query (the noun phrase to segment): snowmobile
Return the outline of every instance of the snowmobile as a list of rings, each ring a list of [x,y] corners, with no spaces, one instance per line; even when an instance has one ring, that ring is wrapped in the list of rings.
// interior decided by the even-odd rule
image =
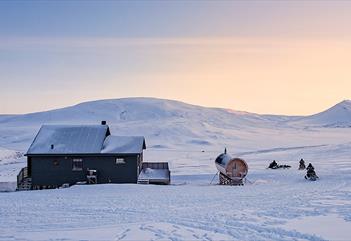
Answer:
[[[278,165],[276,161],[274,159],[273,163],[272,161],[268,167],[270,169],[278,169],[282,168],[284,169],[292,167],[288,165]]]
[[[307,169],[307,175],[306,173],[305,178],[306,180],[315,181],[319,178],[316,173],[314,169],[314,168],[311,163],[310,163],[306,169]]]
[[[315,171],[314,173],[308,174],[305,175],[305,178],[306,180],[315,181],[319,178],[316,174]]]
[[[305,163],[305,162],[302,158],[299,163],[299,167],[298,170],[304,170],[306,168]]]
[[[273,162],[270,163],[268,167],[268,168],[273,169],[277,169],[278,167],[278,165],[276,161],[274,159]]]

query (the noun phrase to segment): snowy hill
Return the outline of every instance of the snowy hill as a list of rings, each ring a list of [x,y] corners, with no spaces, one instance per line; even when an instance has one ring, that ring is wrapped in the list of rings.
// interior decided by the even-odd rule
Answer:
[[[308,126],[334,127],[351,127],[351,101],[349,100],[345,100],[328,109],[327,110],[317,114],[310,116],[304,117],[299,119],[292,123],[296,124]]]
[[[0,116],[0,146],[5,145],[6,147],[23,150],[27,148],[40,126],[44,124],[97,124],[102,120],[106,120],[112,130],[121,135],[145,135],[150,142],[156,145],[168,146],[174,144],[185,144],[210,145],[211,141],[224,140],[226,135],[230,135],[236,131],[270,127],[275,126],[277,122],[288,117],[256,115],[256,114],[217,108],[209,108],[192,105],[177,101],[148,98],[126,98],[122,99],[103,100],[88,102],[65,108],[42,112],[21,115],[5,116]]]
[[[126,135],[144,135],[147,139],[149,147],[169,148],[193,145],[193,148],[208,148],[212,146],[217,151],[219,147],[228,146],[245,151],[249,151],[255,148],[266,149],[290,144],[282,142],[280,134],[283,130],[285,136],[290,138],[295,135],[298,130],[306,126],[327,127],[346,126],[351,125],[350,101],[345,101],[322,113],[306,117],[295,117],[272,115],[264,115],[218,108],[210,108],[192,105],[177,101],[151,98],[125,98],[121,99],[102,100],[87,102],[73,106],[49,111],[19,115],[8,115],[0,116],[0,147],[22,151],[26,150],[41,125],[46,124],[97,124],[102,120],[106,120],[115,134]],[[314,141],[311,145],[324,144],[322,140]],[[304,136],[298,133],[299,137],[294,138],[305,140]]]
[[[210,108],[193,105],[178,101],[152,98],[123,98],[121,99],[115,99],[91,101],[64,108],[41,112],[18,115],[0,115],[0,125],[15,126],[19,124],[34,125],[38,125],[54,123],[95,123],[105,120],[113,124],[124,122],[171,120],[190,120],[200,122],[217,123],[218,126],[223,126],[223,123],[232,127],[245,127],[255,125],[254,127],[275,125],[283,123],[292,123],[302,125],[315,125],[328,127],[351,126],[351,100],[346,100],[339,103],[327,110],[317,114],[309,116],[291,116],[269,115],[262,115],[246,112],[220,108]]]
[[[122,99],[100,100],[96,101],[86,102],[73,106],[49,111],[11,116],[12,115],[0,116],[0,124],[14,124],[18,123],[35,124],[40,123],[74,122],[95,123],[105,119],[110,123],[129,121],[148,121],[164,119],[191,119],[202,120],[223,121],[230,118],[233,123],[242,124],[252,122],[267,122],[275,116],[266,117],[251,113],[215,108],[207,108],[188,104],[178,101],[150,98],[124,98]]]

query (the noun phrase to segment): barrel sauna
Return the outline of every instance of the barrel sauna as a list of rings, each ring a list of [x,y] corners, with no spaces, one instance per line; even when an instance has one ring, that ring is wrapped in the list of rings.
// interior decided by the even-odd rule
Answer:
[[[225,152],[217,157],[215,161],[216,167],[218,169],[219,173],[219,183],[223,185],[243,185],[244,181],[245,178],[248,172],[248,166],[246,162],[242,159],[238,158],[233,158],[229,155],[227,154],[225,149]]]

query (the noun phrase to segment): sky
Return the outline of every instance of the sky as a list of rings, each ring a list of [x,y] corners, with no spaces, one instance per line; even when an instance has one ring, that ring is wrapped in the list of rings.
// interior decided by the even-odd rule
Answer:
[[[194,1],[6,1],[0,1],[0,114],[28,113],[63,107],[90,100],[133,97],[152,97],[178,100],[193,104],[269,114],[304,115],[317,113],[343,100],[351,98],[351,1]]]

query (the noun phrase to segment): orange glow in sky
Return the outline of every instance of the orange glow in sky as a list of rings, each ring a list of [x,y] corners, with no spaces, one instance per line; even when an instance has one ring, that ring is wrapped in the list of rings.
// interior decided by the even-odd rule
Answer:
[[[30,1],[0,1],[0,114],[33,112],[63,107],[91,100],[130,97],[152,97],[178,100],[197,105],[227,108],[251,112],[272,114],[305,115],[317,113],[345,99],[351,99],[351,1],[105,1],[101,3],[97,1]]]

